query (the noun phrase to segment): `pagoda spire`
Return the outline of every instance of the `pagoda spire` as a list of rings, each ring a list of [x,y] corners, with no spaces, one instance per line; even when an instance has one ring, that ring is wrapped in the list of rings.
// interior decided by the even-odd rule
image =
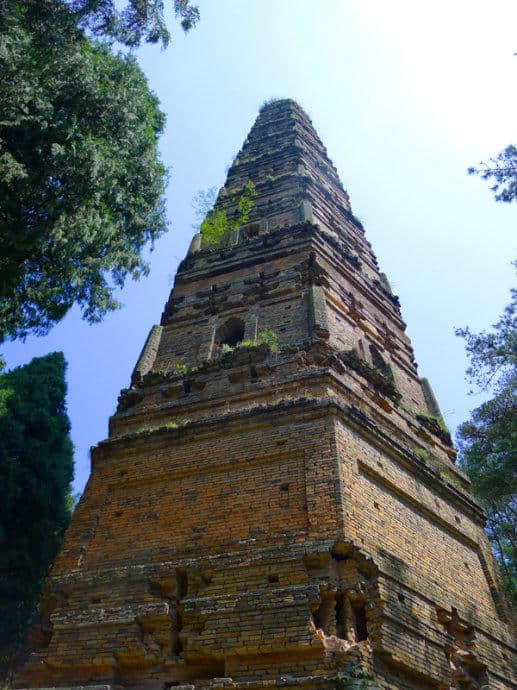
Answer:
[[[355,234],[363,235],[362,224],[352,215],[349,198],[328,155],[309,118],[300,106],[292,99],[278,99],[264,104],[241,150],[230,167],[225,184],[219,192],[216,207],[225,210],[230,218],[236,216],[239,193],[248,181],[252,181],[257,192],[257,198],[253,209],[252,220],[268,230],[305,220],[318,223],[333,235],[344,235],[343,231],[348,227],[351,243]]]

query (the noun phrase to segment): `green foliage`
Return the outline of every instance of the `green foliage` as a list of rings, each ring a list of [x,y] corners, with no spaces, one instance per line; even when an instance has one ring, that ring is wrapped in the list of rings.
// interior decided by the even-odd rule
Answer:
[[[391,399],[397,404],[400,400],[402,396],[396,387],[394,380],[392,376],[388,376],[383,373],[376,367],[372,366],[365,360],[359,356],[355,350],[348,350],[340,353],[340,357],[344,364],[353,369],[371,383],[377,390]]]
[[[472,490],[483,506],[487,514],[486,529],[494,551],[501,568],[508,591],[517,605],[517,405],[516,401],[517,385],[517,290],[512,290],[512,300],[491,332],[474,334],[468,329],[458,330],[457,334],[465,338],[470,359],[470,366],[466,373],[470,381],[486,391],[491,390],[493,397],[473,410],[470,420],[463,423],[458,430],[458,440],[461,466],[472,481]]]
[[[256,197],[256,192],[254,184],[248,180],[241,194],[237,205],[238,211],[238,215],[236,219],[228,219],[225,209],[213,208],[207,211],[206,215],[199,228],[204,244],[211,245],[219,244],[228,232],[238,230],[241,226],[249,221],[249,216],[254,204],[254,200]],[[198,204],[198,215],[203,211],[210,196],[214,194],[214,187],[206,192],[199,192],[194,202]]]
[[[94,34],[118,40],[128,46],[138,46],[143,41],[153,43],[161,42],[166,47],[171,39],[164,18],[164,0],[125,0],[124,4],[115,0],[65,0],[66,4],[73,13],[78,25]],[[187,32],[196,25],[199,19],[199,11],[197,7],[191,4],[190,0],[172,0],[171,2],[176,18],[180,21],[183,31]],[[39,0],[39,2],[47,2],[50,0]]]
[[[68,511],[69,512],[71,516],[72,515],[79,501],[81,496],[80,492],[74,494],[70,493],[67,495],[66,499],[66,503]]]
[[[413,451],[418,457],[436,470],[440,476],[442,480],[446,481],[454,485],[458,488],[464,488],[457,476],[448,468],[445,461],[439,458],[427,449],[420,447],[414,447]]]
[[[187,365],[185,363],[181,362],[177,362],[173,364],[174,372],[179,375],[185,375],[188,373],[189,369]]]
[[[493,387],[497,389],[506,381],[508,377],[514,375],[517,361],[517,289],[511,289],[511,302],[505,309],[500,319],[493,326],[491,332],[472,333],[469,328],[457,329],[456,334],[466,340],[466,350],[470,361],[470,365],[466,372],[468,380],[482,390],[487,390]],[[513,264],[517,269],[517,261]]]
[[[76,27],[77,17],[62,0],[4,0],[0,15],[0,210],[0,339],[22,337],[29,333],[42,334],[63,317],[74,303],[79,305],[86,320],[94,322],[119,305],[114,296],[115,289],[123,285],[126,277],[138,278],[149,270],[140,251],[167,229],[162,201],[167,172],[158,157],[157,143],[166,120],[133,55],[113,54],[107,45],[87,40]],[[77,0],[76,7],[94,4]]]
[[[479,174],[483,179],[495,182],[491,189],[494,194],[495,200],[509,203],[517,200],[517,147],[513,145],[509,145],[495,158],[491,158],[488,163],[481,162],[479,167],[472,167],[468,169],[468,174]]]
[[[279,352],[279,345],[278,336],[271,328],[266,328],[259,331],[257,340],[259,344],[266,344],[271,348],[271,352],[275,353]]]
[[[237,221],[234,221],[235,225],[233,229],[237,229],[242,225],[249,221],[249,216],[254,204],[257,193],[253,182],[249,181],[245,184],[242,194],[239,199],[238,206],[239,215]]]
[[[274,97],[271,97],[271,98],[264,100],[259,109],[259,111],[261,111],[270,105],[280,102],[286,99]]]
[[[270,348],[271,352],[276,353],[280,351],[277,334],[272,329],[268,328],[264,328],[258,332],[257,339],[255,340],[242,340],[233,347],[224,342],[221,346],[220,355],[222,356],[241,348],[252,348],[260,345],[265,344]]]
[[[471,419],[460,426],[458,432],[459,445],[461,454],[461,466],[472,481],[472,490],[482,504],[487,514],[486,529],[503,574],[508,590],[517,605],[517,477],[515,460],[517,456],[517,406],[515,402],[515,382],[507,387],[492,399],[476,408],[472,413]]]
[[[65,362],[62,353],[55,353],[33,360],[27,365],[0,375],[0,392],[3,404],[0,416],[0,485],[2,489],[2,500],[0,504],[0,644],[20,642],[27,626],[36,613],[42,583],[57,552],[70,517],[70,486],[73,475],[73,449],[69,436],[70,425],[65,408]]]
[[[416,418],[421,424],[438,437],[447,445],[452,445],[452,440],[448,429],[443,419],[439,417],[430,414],[424,411],[421,411],[416,414]]]
[[[200,230],[204,244],[211,245],[219,244],[227,233],[232,229],[233,229],[230,222],[227,217],[226,211],[221,209],[212,209],[200,225]]]
[[[0,387],[0,417],[8,413],[8,408],[7,403],[10,397],[11,398],[15,391],[13,387]]]
[[[429,459],[430,453],[428,450],[420,447],[415,447],[413,450],[416,455],[421,459],[425,461]]]

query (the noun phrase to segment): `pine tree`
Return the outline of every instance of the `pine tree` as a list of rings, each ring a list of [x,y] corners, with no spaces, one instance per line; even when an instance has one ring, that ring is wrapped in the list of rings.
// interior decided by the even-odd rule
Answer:
[[[472,411],[470,420],[463,423],[458,430],[458,440],[461,466],[471,479],[473,492],[484,507],[487,517],[486,530],[499,563],[508,592],[517,606],[517,388],[517,290],[512,290],[512,298],[498,322],[494,324],[492,332],[472,333],[468,328],[458,330],[457,334],[465,338],[470,365],[467,371],[467,378],[483,391],[492,393],[493,397]]]

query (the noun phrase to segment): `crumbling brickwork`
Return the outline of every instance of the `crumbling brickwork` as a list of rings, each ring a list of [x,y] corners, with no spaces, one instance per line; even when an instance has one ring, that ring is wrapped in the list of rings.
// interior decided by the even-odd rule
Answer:
[[[305,113],[291,100],[265,105],[232,167],[216,204],[232,218],[241,189],[251,179],[258,194],[249,222],[214,248],[196,236],[179,270],[159,326],[153,327],[111,423],[109,437],[92,449],[92,472],[48,581],[43,599],[38,647],[18,677],[17,687],[67,687],[252,690],[270,687],[404,689],[515,688],[511,618],[483,530],[484,516],[468,490],[468,480],[455,465],[455,454],[428,382],[421,383],[397,299],[391,292],[327,154]],[[276,333],[279,347],[260,338],[264,328]]]

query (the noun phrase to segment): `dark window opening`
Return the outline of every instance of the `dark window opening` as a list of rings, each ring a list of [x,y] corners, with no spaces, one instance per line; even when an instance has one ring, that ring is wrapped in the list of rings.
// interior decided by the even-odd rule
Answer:
[[[336,629],[335,606],[336,606],[335,595],[331,593],[327,593],[323,597],[320,605],[313,615],[315,627],[322,630],[326,636],[336,635]]]
[[[259,234],[260,226],[258,223],[254,223],[249,225],[244,229],[245,237],[249,239],[256,237]]]
[[[186,571],[178,569],[177,572],[177,584],[178,598],[181,599],[187,595],[188,591],[188,581]]]
[[[351,598],[347,592],[324,592],[319,608],[313,614],[314,625],[320,629],[328,636],[334,635],[350,642],[360,642],[368,639],[368,635],[366,619],[366,607],[364,599]]]
[[[336,620],[336,636],[342,639],[346,639],[346,629],[347,625],[346,616],[346,605],[344,597],[342,594],[338,594],[336,600],[335,616]]]
[[[357,642],[363,641],[368,639],[367,625],[366,620],[366,612],[364,604],[359,606],[354,609],[355,620],[356,638]]]
[[[219,327],[216,332],[216,341],[219,346],[226,345],[233,347],[242,341],[244,336],[245,325],[242,320],[234,317],[232,317]]]
[[[179,634],[183,627],[183,623],[182,618],[180,613],[176,609],[176,622],[175,629],[173,637],[173,651],[176,656],[180,655],[183,650],[183,646]]]

